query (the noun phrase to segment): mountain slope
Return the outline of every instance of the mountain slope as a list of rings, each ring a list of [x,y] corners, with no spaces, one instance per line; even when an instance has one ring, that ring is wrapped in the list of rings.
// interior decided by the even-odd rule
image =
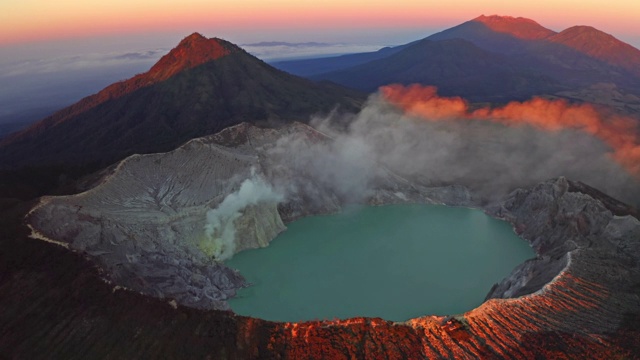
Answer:
[[[386,47],[374,52],[359,53],[330,57],[299,60],[283,61],[275,62],[270,64],[277,68],[295,75],[308,77],[319,74],[326,73],[358,65],[390,56],[400,51],[410,44],[391,47]]]
[[[618,68],[630,73],[637,77],[640,76],[640,50],[615,38],[611,35],[589,26],[573,26],[558,33],[543,27],[534,21],[526,18],[494,15],[490,16],[484,15],[459,25],[428,37],[429,40],[465,39],[488,51],[521,56],[521,61],[527,62],[525,58],[532,57],[539,59],[538,65],[547,68],[558,65],[570,70],[581,69],[587,69],[602,74],[615,73]]]
[[[640,94],[640,51],[598,30],[588,27],[573,27],[558,34],[529,19],[498,16],[479,17],[416,42],[399,47],[400,51],[386,57],[322,74],[314,75],[313,79],[323,79],[366,91],[375,91],[377,87],[393,83],[409,84],[416,83],[438,86],[443,94],[464,96],[473,101],[495,101],[500,102],[540,95],[550,95],[568,92],[578,94],[594,86],[611,83],[618,91],[636,96]],[[632,116],[636,113],[622,103],[614,108]]]
[[[538,40],[556,34],[551,30],[547,29],[530,19],[499,16],[488,16],[484,15],[459,25],[432,35],[424,39],[436,41],[441,40],[465,39],[486,50],[508,53],[516,52],[523,47],[530,41]],[[274,62],[273,66],[296,75],[310,77],[326,73],[343,70],[352,67],[391,56],[420,41],[420,40],[406,44],[382,49],[376,52],[352,54],[332,57]]]
[[[59,122],[86,111],[109,100],[121,97],[144,87],[164,81],[180,72],[223,57],[242,50],[232,44],[220,39],[208,39],[197,33],[193,33],[184,39],[173,49],[159,60],[148,72],[137,75],[127,80],[113,83],[98,93],[87,97],[47,118],[46,123]]]
[[[551,36],[546,39],[550,42],[563,45],[569,48],[574,49],[593,58],[624,69],[636,76],[640,77],[640,50],[632,46],[617,39],[611,35],[589,26],[574,26]]]
[[[146,153],[170,150],[194,137],[214,133],[224,128],[244,121],[272,123],[295,120],[308,121],[310,116],[319,112],[329,112],[337,106],[345,110],[356,110],[363,99],[361,94],[330,85],[314,83],[308,80],[296,77],[275,69],[230,43],[219,39],[206,39],[197,33],[185,39],[146,73],[112,85],[49,117],[22,132],[0,141],[0,164],[5,168],[48,165],[81,166],[92,164],[97,168],[134,153]]]
[[[320,75],[314,78],[327,80],[365,91],[374,91],[380,86],[392,83],[410,84],[417,83],[436,85],[444,95],[460,95],[475,101],[500,101],[509,99],[526,98],[533,89],[541,92],[554,90],[559,88],[551,79],[524,71],[505,55],[489,52],[466,40],[457,39],[434,41],[424,39],[389,57],[339,71]]]
[[[430,40],[465,39],[486,50],[503,53],[515,53],[521,51],[526,47],[528,43],[544,39],[555,34],[555,32],[542,26],[533,20],[519,17],[499,16],[496,15],[488,16],[483,15],[459,25],[427,37]]]

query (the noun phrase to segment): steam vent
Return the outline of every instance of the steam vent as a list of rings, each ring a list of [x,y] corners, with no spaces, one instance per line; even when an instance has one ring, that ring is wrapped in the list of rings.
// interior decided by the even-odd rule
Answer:
[[[487,204],[465,186],[426,186],[381,166],[366,179],[370,191],[362,194],[363,203],[372,205],[410,203],[441,204],[481,208],[489,215],[510,222],[518,235],[530,244],[538,256],[522,264],[488,292],[486,303],[461,315],[420,317],[401,323],[375,318],[358,318],[297,323],[275,322],[234,315],[228,308],[226,301],[245,284],[241,275],[226,267],[220,260],[242,250],[266,246],[288,223],[305,216],[338,212],[347,195],[334,183],[303,168],[311,157],[330,150],[334,140],[308,126],[296,123],[276,130],[241,124],[211,136],[195,139],[168,153],[132,156],[111,167],[88,191],[76,195],[46,197],[33,207],[26,219],[34,237],[55,243],[98,261],[101,272],[89,267],[69,253],[61,256],[71,258],[68,275],[75,278],[72,293],[45,293],[38,284],[23,284],[19,291],[42,293],[43,311],[28,318],[32,325],[51,317],[59,321],[55,328],[41,331],[42,344],[59,355],[99,351],[90,344],[103,343],[100,354],[122,354],[118,348],[119,340],[132,337],[140,344],[124,356],[201,356],[241,358],[453,358],[633,358],[638,347],[639,285],[640,223],[635,210],[581,183],[560,177],[518,190]],[[263,194],[244,202],[240,213],[229,204],[249,187]],[[224,244],[221,239],[231,218],[235,241]],[[70,301],[51,309],[45,304],[58,296],[68,296]],[[224,218],[212,210],[230,206],[232,217]],[[285,198],[279,184],[292,184]],[[117,321],[118,332],[105,325]],[[24,324],[15,324],[14,332],[26,328]],[[81,331],[88,320],[92,331]],[[16,337],[3,337],[5,344]],[[98,276],[107,282],[95,282]]]

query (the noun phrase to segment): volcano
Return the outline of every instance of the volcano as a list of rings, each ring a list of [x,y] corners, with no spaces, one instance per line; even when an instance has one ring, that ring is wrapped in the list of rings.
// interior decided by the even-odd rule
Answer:
[[[558,96],[581,100],[595,98],[588,94],[590,87],[613,83],[619,92],[633,96],[640,96],[640,51],[608,34],[589,26],[575,26],[558,33],[544,27],[533,20],[520,17],[484,15],[420,40],[372,53],[353,54],[339,57],[281,62],[274,64],[288,71],[317,80],[329,80],[345,86],[366,91],[374,91],[377,87],[394,83],[407,85],[415,83],[438,86],[443,94],[463,96],[475,102],[496,102],[505,103],[512,100],[522,100],[535,96]],[[602,103],[610,105],[616,101],[605,101],[607,97],[614,98],[619,94],[612,94],[603,98]],[[629,111],[628,107],[615,105],[616,111]],[[638,115],[635,109],[629,114]]]
[[[319,84],[279,71],[247,53],[237,46],[222,39],[208,39],[195,32],[184,39],[147,72],[114,84],[48,117],[29,128],[0,141],[0,162],[3,169],[59,165],[67,167],[89,165],[94,170],[135,153],[148,153],[170,150],[192,138],[214,133],[226,127],[245,121],[272,125],[292,121],[306,121],[314,114],[336,110],[355,111],[364,98],[362,94],[329,84]]]

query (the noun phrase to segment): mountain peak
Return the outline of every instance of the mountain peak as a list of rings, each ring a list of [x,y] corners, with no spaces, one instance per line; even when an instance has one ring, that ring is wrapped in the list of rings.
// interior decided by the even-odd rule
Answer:
[[[150,69],[149,74],[154,80],[163,80],[172,76],[181,71],[192,68],[210,61],[218,59],[238,50],[239,48],[223,40],[216,38],[209,39],[198,33],[194,33],[186,37],[173,49],[168,54],[164,56]]]
[[[581,25],[576,25],[578,26],[573,26],[566,29],[556,35],[555,38],[568,38],[584,36],[582,37],[588,37],[593,40],[603,40],[616,41],[615,37],[591,26]]]
[[[472,22],[478,22],[483,24],[494,31],[508,34],[521,39],[530,40],[534,40],[543,39],[555,34],[555,32],[542,26],[533,20],[527,18],[519,17],[492,15],[488,16],[482,15],[472,20]]]
[[[243,52],[238,46],[218,38],[209,39],[196,32],[183,39],[178,45],[165,55],[147,72],[135,76],[129,79],[111,84],[96,94],[86,97],[77,103],[54,114],[43,121],[34,125],[34,127],[46,126],[43,123],[50,124],[60,122],[89,110],[109,100],[116,99],[145,87],[162,82],[182,72],[229,55],[233,53]],[[20,137],[21,133],[14,135]]]
[[[640,77],[640,50],[620,40],[609,34],[590,26],[579,25],[568,28],[548,38],[548,40],[579,51],[594,58],[622,68]]]
[[[205,37],[201,34],[197,32],[194,32],[183,39],[179,44],[201,41],[205,41],[208,39]]]

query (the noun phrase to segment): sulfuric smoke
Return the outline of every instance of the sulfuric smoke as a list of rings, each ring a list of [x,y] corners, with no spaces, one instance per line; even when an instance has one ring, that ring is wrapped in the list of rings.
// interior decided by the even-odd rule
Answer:
[[[199,245],[206,254],[218,260],[226,260],[234,254],[236,229],[234,223],[246,207],[263,202],[279,203],[301,194],[307,197],[305,201],[326,200],[326,196],[336,196],[342,202],[358,202],[366,198],[376,186],[376,179],[390,171],[413,183],[425,186],[465,185],[484,201],[496,200],[517,188],[529,187],[546,180],[562,176],[585,183],[634,206],[640,205],[640,183],[636,172],[640,163],[635,160],[639,148],[635,125],[626,118],[607,118],[588,105],[575,105],[538,99],[522,103],[512,103],[500,108],[483,108],[472,110],[463,99],[438,97],[435,88],[405,88],[382,88],[380,93],[371,96],[363,109],[356,115],[331,115],[311,120],[312,126],[329,137],[307,137],[294,134],[280,138],[268,153],[270,158],[280,162],[272,164],[272,168],[288,168],[292,173],[283,178],[271,177],[277,183],[278,192],[264,179],[254,173],[240,185],[239,190],[227,196],[217,208],[208,211],[205,238]]]
[[[238,191],[231,193],[214,209],[209,210],[206,216],[205,237],[199,244],[200,249],[209,256],[219,260],[226,260],[234,255],[236,244],[235,240],[236,234],[236,228],[234,223],[242,214],[243,209],[249,206],[264,202],[278,203],[284,200],[284,196],[278,192],[269,184],[252,169],[251,177],[243,181]]]

